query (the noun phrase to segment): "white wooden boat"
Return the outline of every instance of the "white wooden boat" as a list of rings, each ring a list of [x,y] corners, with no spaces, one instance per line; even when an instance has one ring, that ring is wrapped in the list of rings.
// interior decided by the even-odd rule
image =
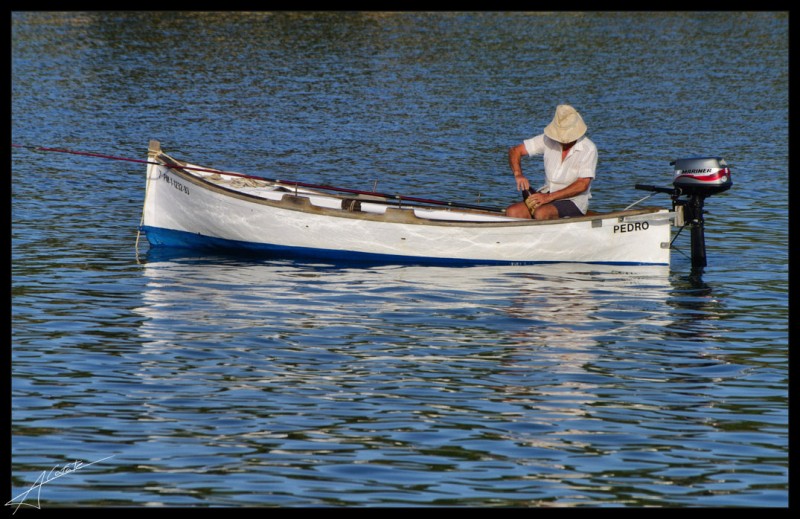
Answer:
[[[502,210],[459,204],[262,178],[205,167],[175,159],[163,152],[158,141],[151,141],[148,154],[144,208],[140,227],[152,247],[180,247],[233,250],[279,256],[316,258],[330,260],[428,264],[526,264],[556,262],[641,265],[669,265],[671,230],[676,218],[675,207],[635,209],[546,221],[539,221],[507,217]]]

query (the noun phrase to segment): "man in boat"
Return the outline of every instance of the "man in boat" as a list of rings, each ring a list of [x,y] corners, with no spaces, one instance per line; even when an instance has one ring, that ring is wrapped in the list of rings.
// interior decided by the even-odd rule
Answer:
[[[509,149],[509,163],[516,180],[517,189],[523,192],[524,201],[512,204],[506,208],[506,215],[511,217],[541,219],[552,219],[581,216],[585,215],[588,209],[590,195],[590,184],[595,175],[597,160],[597,149],[594,143],[585,135],[587,127],[579,113],[571,105],[558,105],[553,120],[545,128],[543,133]],[[521,167],[521,158],[523,156],[543,155],[546,184],[537,191],[531,193],[529,180],[523,175]]]

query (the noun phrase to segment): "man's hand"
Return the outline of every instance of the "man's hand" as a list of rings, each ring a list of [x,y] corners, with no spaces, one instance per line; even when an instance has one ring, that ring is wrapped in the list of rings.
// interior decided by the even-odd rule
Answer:
[[[527,198],[525,202],[529,209],[532,205],[536,207],[548,203],[552,201],[550,194],[546,193],[542,193],[536,192]]]

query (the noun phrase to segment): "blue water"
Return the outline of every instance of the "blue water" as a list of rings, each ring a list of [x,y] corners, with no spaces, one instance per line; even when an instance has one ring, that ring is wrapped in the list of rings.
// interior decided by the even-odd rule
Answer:
[[[144,160],[150,138],[179,159],[251,174],[501,207],[518,199],[506,158],[507,148],[541,131],[560,102],[578,107],[600,152],[592,209],[619,210],[645,195],[633,184],[669,185],[675,158],[714,154],[726,158],[733,170],[733,189],[706,200],[707,267],[701,277],[690,275],[688,233],[676,237],[671,267],[548,265],[467,268],[337,264],[151,250],[137,232],[144,192],[144,166],[134,162],[11,148],[11,500],[41,507],[444,506],[481,507],[786,507],[789,501],[788,356],[788,13],[757,12],[659,13],[389,13],[13,12],[12,17],[12,144],[46,146]],[[527,160],[526,175],[541,180],[541,162]],[[664,194],[644,204],[668,205]]]

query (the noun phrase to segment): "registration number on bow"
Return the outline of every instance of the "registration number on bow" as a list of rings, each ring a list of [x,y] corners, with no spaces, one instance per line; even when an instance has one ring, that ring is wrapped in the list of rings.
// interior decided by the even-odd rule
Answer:
[[[162,178],[169,184],[178,190],[188,195],[189,193],[189,188],[185,185],[166,174]]]

